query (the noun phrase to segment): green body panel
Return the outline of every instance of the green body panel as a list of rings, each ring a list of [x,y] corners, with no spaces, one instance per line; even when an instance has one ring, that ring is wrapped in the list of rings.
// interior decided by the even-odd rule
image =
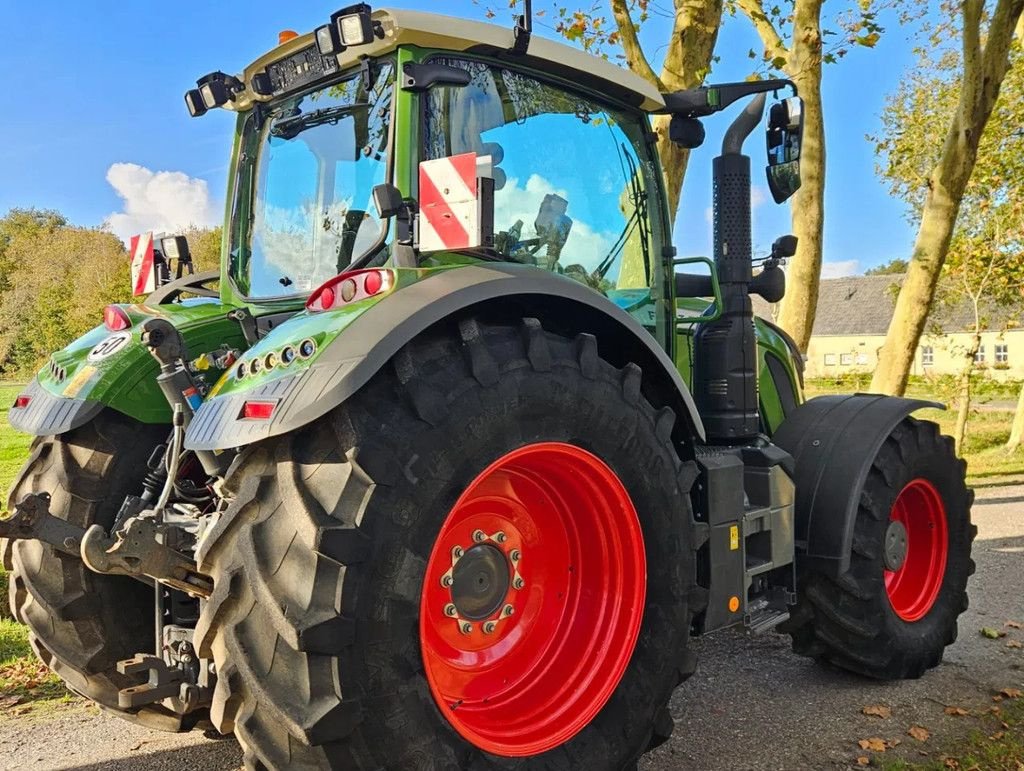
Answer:
[[[785,339],[763,319],[755,316],[755,329],[758,347],[758,390],[760,410],[763,423],[769,435],[773,434],[781,424],[785,417],[782,400],[768,366],[766,357],[770,352],[783,362],[797,403],[803,403],[804,397],[797,366],[793,360],[793,355]],[[696,299],[679,299],[678,305],[686,320],[678,325],[676,349],[674,360],[684,380],[692,387],[693,375],[691,355],[692,347],[692,338],[699,315],[710,307],[705,301]]]
[[[76,340],[64,349],[52,355],[51,362],[66,373],[61,383],[53,376],[50,366],[44,367],[36,377],[47,391],[55,395],[101,402],[142,422],[151,423],[170,423],[171,414],[169,406],[156,381],[159,369],[155,360],[141,341],[142,324],[149,318],[159,317],[168,320],[180,330],[193,357],[226,345],[244,350],[245,343],[239,323],[226,318],[232,308],[215,302],[195,301],[187,303],[151,307],[143,305],[120,305],[132,320],[132,326],[123,333],[113,333],[101,325]],[[131,337],[115,352],[104,358],[90,357],[90,352],[99,344],[116,335],[127,335]]]

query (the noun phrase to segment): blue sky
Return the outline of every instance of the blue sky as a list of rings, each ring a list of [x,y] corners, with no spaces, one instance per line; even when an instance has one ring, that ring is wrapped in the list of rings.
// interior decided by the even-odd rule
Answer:
[[[151,210],[193,196],[196,219],[217,220],[221,215],[233,114],[216,110],[200,120],[189,119],[181,97],[197,76],[216,68],[234,72],[275,44],[278,30],[290,28],[305,32],[322,23],[340,3],[196,2],[159,3],[125,0],[78,3],[60,2],[6,2],[0,68],[9,74],[4,121],[0,122],[0,213],[13,206],[57,208],[76,223],[94,225],[111,218],[123,228],[145,221]],[[841,274],[908,254],[914,235],[901,202],[892,199],[875,174],[873,148],[864,136],[877,130],[885,95],[893,90],[912,61],[907,34],[892,21],[876,50],[855,50],[841,63],[827,68],[824,91],[829,159],[825,259]],[[708,141],[692,161],[675,236],[682,254],[705,254],[710,251],[710,165],[729,117],[708,120]],[[719,41],[715,80],[740,80],[750,72],[748,49],[761,47],[745,18],[728,18]],[[789,228],[789,210],[766,201],[755,208],[755,244],[762,250]],[[483,9],[469,0],[434,2],[404,0],[392,4],[482,19]],[[155,194],[151,186],[141,201],[136,195],[147,171],[176,171]],[[763,193],[763,141],[758,136],[751,143],[755,182]],[[662,44],[667,33],[654,18],[645,28],[645,40],[652,51]],[[127,204],[108,180],[108,174],[128,198]],[[542,26],[538,34],[555,36]]]

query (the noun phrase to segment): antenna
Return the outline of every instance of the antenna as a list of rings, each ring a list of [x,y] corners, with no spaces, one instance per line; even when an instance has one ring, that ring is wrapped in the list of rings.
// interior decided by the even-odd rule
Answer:
[[[523,0],[524,6],[524,13],[518,18],[514,33],[515,40],[514,45],[511,51],[512,54],[521,56],[527,53],[532,34],[533,26],[532,0]]]

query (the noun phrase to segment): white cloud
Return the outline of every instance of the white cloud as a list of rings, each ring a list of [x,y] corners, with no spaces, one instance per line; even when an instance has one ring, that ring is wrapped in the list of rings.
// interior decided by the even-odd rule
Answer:
[[[860,274],[859,261],[855,259],[849,260],[823,263],[820,277],[824,279],[846,277]]]
[[[114,163],[108,170],[106,179],[123,201],[122,211],[110,214],[107,219],[107,227],[126,242],[133,235],[149,231],[174,233],[190,226],[210,227],[220,223],[220,208],[212,204],[206,180],[190,177],[182,172],[166,171],[155,172],[140,165],[129,163]]]

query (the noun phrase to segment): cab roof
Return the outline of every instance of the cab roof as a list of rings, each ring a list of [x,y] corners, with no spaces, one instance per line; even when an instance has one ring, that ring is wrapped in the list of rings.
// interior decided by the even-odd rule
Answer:
[[[654,85],[626,69],[567,45],[535,36],[531,38],[528,52],[524,57],[509,53],[514,43],[513,28],[443,15],[403,9],[381,9],[373,12],[373,19],[382,26],[384,37],[366,45],[349,48],[336,56],[341,68],[347,68],[365,56],[377,56],[404,45],[484,55],[506,61],[510,64],[520,63],[551,75],[564,78],[619,101],[649,112],[665,108],[664,99]],[[248,86],[254,76],[271,64],[316,44],[313,32],[297,37],[273,49],[245,69],[243,82]],[[238,110],[246,109],[254,103],[272,98],[258,96],[248,87],[228,107]]]

